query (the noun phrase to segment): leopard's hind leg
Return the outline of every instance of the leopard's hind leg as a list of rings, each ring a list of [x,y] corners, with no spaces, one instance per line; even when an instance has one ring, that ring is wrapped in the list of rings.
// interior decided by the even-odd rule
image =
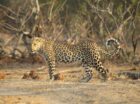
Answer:
[[[108,76],[108,69],[107,69],[103,66],[101,61],[100,60],[100,56],[98,51],[94,49],[90,48],[92,49],[86,50],[85,56],[83,60],[83,63],[87,65],[88,67],[95,68],[99,73],[100,77],[102,80],[106,80]]]
[[[83,66],[85,74],[84,75],[82,79],[80,79],[80,82],[87,82],[92,79],[93,74],[90,66],[89,68],[88,65],[84,64],[81,66]]]
[[[94,68],[98,71],[101,79],[105,81],[106,79],[107,81],[109,71],[107,70],[109,69],[107,69],[103,66],[101,61],[94,59],[94,60],[93,64],[92,64]]]

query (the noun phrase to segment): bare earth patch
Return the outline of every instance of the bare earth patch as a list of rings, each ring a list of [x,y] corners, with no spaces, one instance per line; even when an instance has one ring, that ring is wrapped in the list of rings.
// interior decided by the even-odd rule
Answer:
[[[140,104],[140,87],[139,89],[140,84],[140,80],[121,79],[117,80],[111,80],[104,82],[103,82],[96,78],[93,78],[90,82],[86,83],[82,83],[78,81],[82,75],[82,68],[76,67],[70,68],[72,67],[62,68],[57,68],[58,71],[61,71],[65,69],[73,69],[78,71],[76,71],[59,75],[60,79],[56,81],[52,81],[48,80],[48,76],[47,71],[43,70],[39,70],[35,73],[41,78],[39,79],[22,79],[24,73],[30,74],[28,73],[32,72],[30,71],[38,68],[29,67],[31,68],[19,68],[15,69],[11,68],[7,69],[1,69],[0,71],[1,73],[5,73],[5,78],[0,80],[0,104]]]

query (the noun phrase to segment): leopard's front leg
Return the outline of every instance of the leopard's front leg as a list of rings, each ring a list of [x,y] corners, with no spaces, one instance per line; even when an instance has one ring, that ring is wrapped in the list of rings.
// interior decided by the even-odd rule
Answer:
[[[55,60],[53,59],[49,59],[48,62],[48,66],[49,70],[48,68],[49,76],[49,77],[51,80],[55,80],[54,69],[55,71]]]
[[[45,56],[47,61],[48,67],[49,79],[54,80],[55,80],[55,74],[54,76],[55,66],[55,56],[53,52],[47,52],[49,53],[45,53]]]

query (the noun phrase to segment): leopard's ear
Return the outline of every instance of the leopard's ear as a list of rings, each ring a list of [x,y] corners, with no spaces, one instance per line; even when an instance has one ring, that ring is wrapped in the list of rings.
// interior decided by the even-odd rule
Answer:
[[[31,40],[32,43],[34,41],[37,40],[37,37],[32,37]]]
[[[41,37],[34,37],[33,41],[34,40],[38,42],[42,42],[46,40],[45,39]]]
[[[33,37],[32,40],[38,40],[42,38],[39,37]]]

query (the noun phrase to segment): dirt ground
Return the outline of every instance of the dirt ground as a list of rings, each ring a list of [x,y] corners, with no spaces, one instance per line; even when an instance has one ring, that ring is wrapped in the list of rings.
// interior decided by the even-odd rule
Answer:
[[[0,75],[2,76],[0,82],[0,104],[140,104],[140,80],[122,79],[113,80],[109,80],[105,82],[103,82],[97,78],[96,77],[87,83],[79,82],[79,80],[82,75],[82,68],[80,67],[73,67],[57,68],[58,72],[61,70],[63,74],[61,74],[60,80],[54,81],[50,81],[48,78],[47,70],[41,69],[37,69],[41,66],[35,65],[31,66],[25,65],[27,66],[22,65],[24,66],[16,67],[1,68],[0,71]],[[29,74],[31,70],[36,70],[36,72],[39,77],[38,79],[34,79],[26,78],[28,79],[23,79],[23,75],[26,74],[24,73]],[[75,70],[72,72],[63,73],[65,69],[68,70]],[[118,70],[123,69],[123,67],[117,68],[113,67],[114,71],[120,69]]]

